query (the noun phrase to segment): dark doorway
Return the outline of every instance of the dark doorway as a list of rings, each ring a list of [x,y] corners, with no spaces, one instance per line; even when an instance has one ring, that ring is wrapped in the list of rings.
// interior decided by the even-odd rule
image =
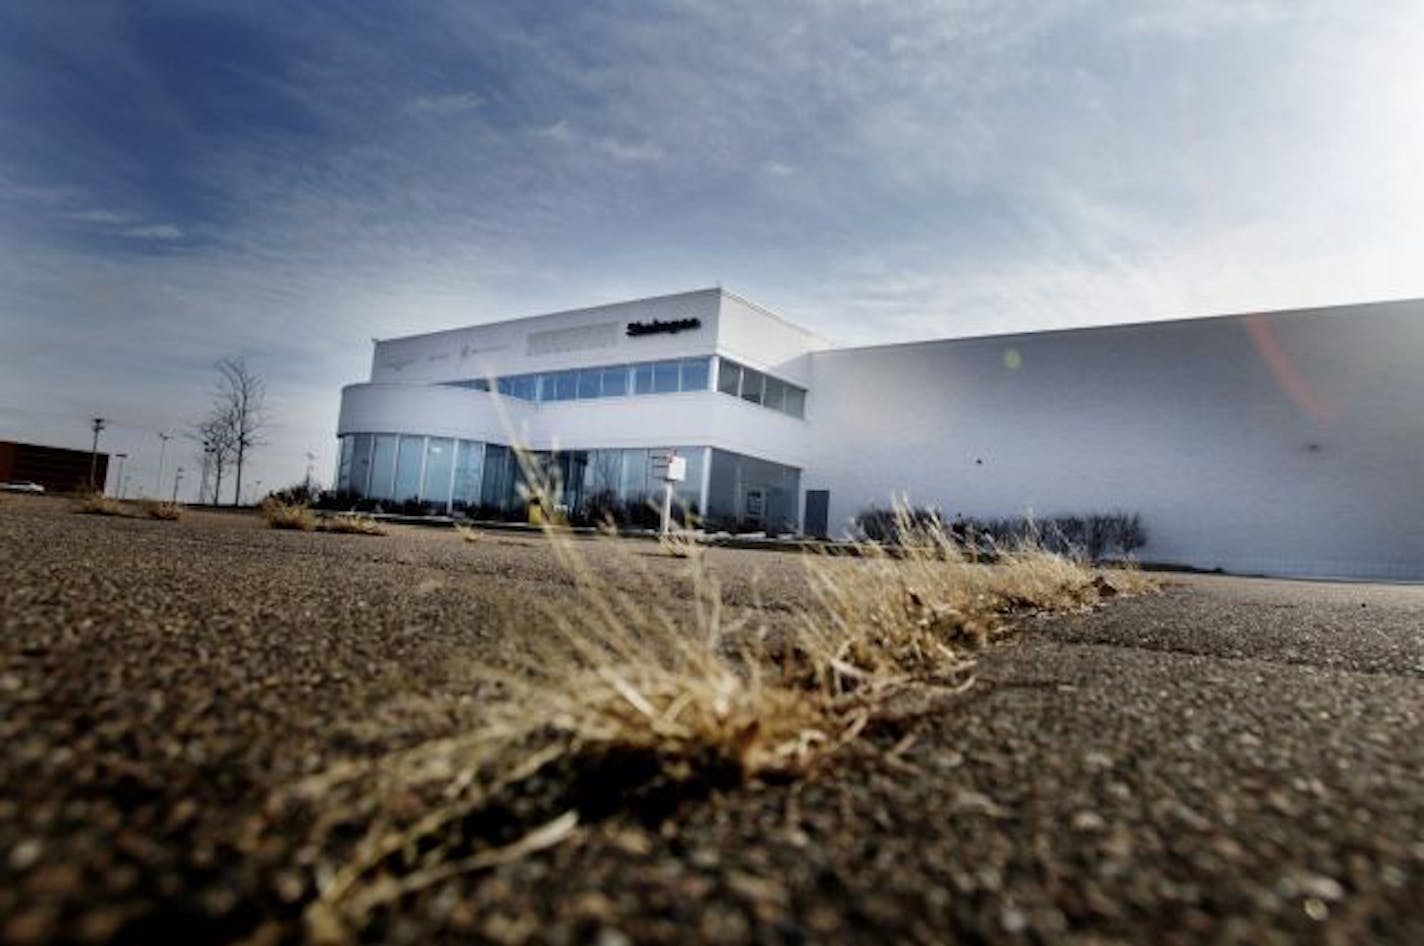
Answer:
[[[805,501],[805,534],[821,538],[828,538],[829,490],[807,490]]]

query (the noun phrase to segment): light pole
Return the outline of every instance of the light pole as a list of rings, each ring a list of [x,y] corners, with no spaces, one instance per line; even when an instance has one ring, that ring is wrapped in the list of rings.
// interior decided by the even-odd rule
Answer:
[[[123,476],[124,462],[129,454],[121,452],[115,455],[119,462],[116,476],[115,478],[118,489],[118,498],[123,500],[124,490],[124,481]]]
[[[203,441],[203,457],[198,498],[200,504],[204,504],[209,480],[209,464],[213,451],[211,442]]]
[[[156,494],[161,497],[165,452],[166,454],[166,445],[172,435],[160,431],[157,435],[161,441],[160,458],[158,466]]]
[[[184,469],[181,465],[177,467],[174,482],[172,497],[172,502],[176,504],[179,487],[184,470]]]
[[[106,421],[102,418],[96,418],[92,419],[93,440],[91,450],[91,463],[89,477],[89,487],[92,492],[96,490],[97,449],[100,432],[105,429]]]
[[[260,479],[255,481],[255,491],[253,499],[254,504],[261,498],[262,494],[261,488],[263,483]]]

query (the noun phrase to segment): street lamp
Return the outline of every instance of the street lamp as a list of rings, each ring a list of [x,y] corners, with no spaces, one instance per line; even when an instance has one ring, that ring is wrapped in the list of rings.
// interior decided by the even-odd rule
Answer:
[[[200,504],[204,503],[208,488],[209,478],[209,466],[215,451],[210,441],[203,441],[203,457],[198,498]]]
[[[156,494],[161,497],[164,462],[166,451],[166,444],[173,435],[163,432],[158,432],[157,435],[161,441],[160,458],[158,466]]]
[[[91,451],[91,461],[89,477],[89,487],[92,492],[96,490],[97,449],[100,432],[105,429],[106,421],[102,418],[92,418],[93,441]]]
[[[123,500],[124,490],[124,481],[123,476],[124,462],[129,454],[121,452],[115,455],[119,462],[115,479],[118,489],[118,498]]]

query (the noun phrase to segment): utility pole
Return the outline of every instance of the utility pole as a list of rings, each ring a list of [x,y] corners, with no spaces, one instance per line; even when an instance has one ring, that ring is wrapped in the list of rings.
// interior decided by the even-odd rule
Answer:
[[[204,503],[209,481],[209,468],[212,452],[213,452],[211,442],[203,441],[203,459],[202,463],[198,499],[200,505]]]
[[[116,484],[118,488],[118,498],[123,500],[124,492],[124,483],[123,476],[124,462],[129,454],[120,452],[115,455],[119,462],[116,477]]]
[[[313,465],[317,455],[313,452],[307,451],[305,455],[307,462],[305,477],[305,490],[308,501],[311,501]]]
[[[161,442],[160,458],[158,466],[156,494],[161,497],[165,452],[166,454],[166,445],[172,435],[161,431],[157,434]]]
[[[91,491],[96,491],[97,449],[100,432],[105,429],[106,423],[105,419],[96,417],[92,421],[93,440],[91,450],[91,463],[89,477],[89,486]]]
[[[181,465],[177,467],[174,482],[172,497],[172,502],[176,504],[178,495],[179,485],[181,482],[184,469]]]

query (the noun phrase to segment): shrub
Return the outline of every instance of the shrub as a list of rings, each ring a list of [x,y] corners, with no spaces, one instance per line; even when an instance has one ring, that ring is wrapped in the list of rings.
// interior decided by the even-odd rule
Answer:
[[[288,486],[282,489],[270,492],[267,496],[286,505],[319,505],[318,501],[323,492],[305,480]]]
[[[1139,515],[1117,512],[1082,515],[1064,515],[1040,519],[1026,517],[983,520],[957,519],[951,528],[964,544],[983,550],[1016,547],[1025,544],[1034,544],[1048,551],[1085,558],[1094,562],[1110,558],[1127,558],[1145,544],[1146,536]]]
[[[941,511],[935,507],[914,507],[899,502],[886,509],[873,504],[858,514],[855,523],[860,534],[870,542],[898,544],[903,541],[905,530],[921,531],[927,528],[942,527],[944,522]]]
[[[858,514],[855,521],[859,533],[871,542],[899,545],[904,543],[903,529],[915,533],[930,529],[942,529],[969,555],[993,555],[1005,550],[1032,547],[1059,554],[1080,557],[1095,562],[1110,558],[1127,558],[1145,544],[1146,537],[1139,515],[1121,512],[1055,516],[1041,519],[1022,517],[983,519],[957,517],[947,524],[938,508],[931,507],[895,507],[883,509],[873,505]]]
[[[300,504],[287,504],[269,495],[260,505],[261,514],[271,527],[275,529],[310,531],[316,527],[316,517],[308,506]]]

